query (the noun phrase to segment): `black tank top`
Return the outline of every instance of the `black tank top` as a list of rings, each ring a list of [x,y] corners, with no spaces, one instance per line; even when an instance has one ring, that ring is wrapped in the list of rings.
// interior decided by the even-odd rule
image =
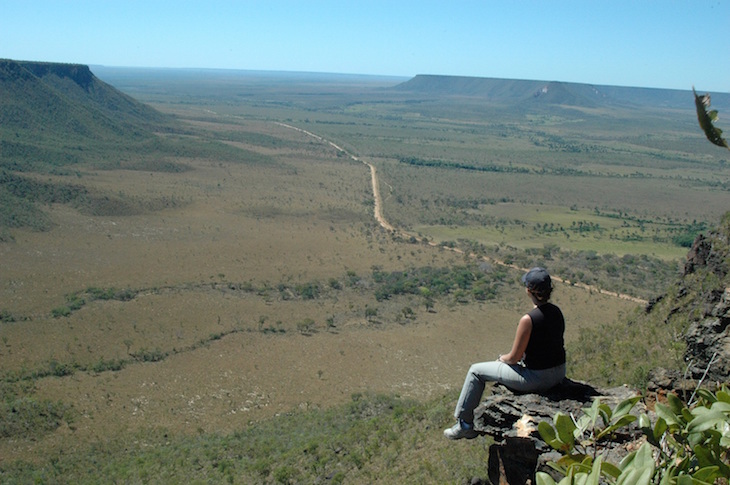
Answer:
[[[551,303],[545,303],[535,308],[528,313],[532,321],[532,328],[525,354],[524,363],[527,368],[538,370],[551,368],[566,363],[566,356],[564,346],[564,338],[565,322],[561,310],[555,305]]]

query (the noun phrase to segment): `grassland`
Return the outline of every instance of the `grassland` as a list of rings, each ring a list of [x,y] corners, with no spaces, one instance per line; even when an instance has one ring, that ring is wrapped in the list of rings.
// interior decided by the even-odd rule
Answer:
[[[52,198],[32,205],[50,224],[12,228],[0,248],[0,358],[6,411],[0,450],[0,479],[94,482],[105,477],[124,482],[175,481],[182,475],[200,483],[228,480],[233,483],[293,483],[325,478],[346,483],[393,482],[407,477],[422,483],[457,483],[478,474],[486,459],[486,440],[473,447],[445,445],[441,436],[466,368],[472,361],[491,358],[510,345],[516,318],[529,308],[516,271],[495,262],[548,266],[560,277],[649,298],[675,273],[683,236],[713,224],[727,208],[728,170],[721,157],[697,136],[690,110],[678,112],[673,121],[660,112],[560,110],[558,114],[522,113],[480,105],[474,100],[431,100],[376,89],[393,83],[380,80],[277,84],[217,78],[211,84],[139,77],[122,80],[119,87],[177,118],[183,128],[157,136],[164,149],[138,154],[126,152],[122,163],[107,157],[79,159],[68,172],[36,175],[37,180],[79,185],[92,195],[73,203]],[[636,312],[640,304],[561,283],[555,293],[569,320],[568,341],[577,342],[581,330]],[[468,268],[482,286],[453,286],[441,293],[433,277],[397,291],[385,284],[410,270]],[[387,219],[403,233],[388,233],[374,221],[369,169],[329,144],[276,122],[307,129],[377,167]],[[654,357],[676,363],[678,350]],[[185,170],[158,170],[170,163]],[[21,425],[12,416],[29,415]]]

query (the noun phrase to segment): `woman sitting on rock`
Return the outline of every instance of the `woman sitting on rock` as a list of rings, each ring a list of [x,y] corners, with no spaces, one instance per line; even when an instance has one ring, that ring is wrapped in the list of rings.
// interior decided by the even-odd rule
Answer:
[[[478,435],[473,426],[474,410],[480,402],[486,383],[493,382],[500,383],[512,390],[520,392],[532,392],[550,389],[564,380],[566,356],[564,345],[564,334],[565,324],[563,314],[557,306],[549,302],[552,290],[551,278],[545,268],[533,268],[522,277],[528,295],[532,300],[534,308],[520,319],[511,351],[507,354],[502,355],[495,361],[472,364],[468,372],[454,414],[458,421],[453,427],[444,430],[444,434],[448,439],[474,438]]]

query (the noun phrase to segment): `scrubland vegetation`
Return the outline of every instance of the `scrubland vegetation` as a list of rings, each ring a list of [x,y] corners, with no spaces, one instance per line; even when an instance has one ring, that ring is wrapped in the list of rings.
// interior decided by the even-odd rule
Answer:
[[[464,444],[442,440],[464,372],[473,361],[493,358],[511,344],[517,317],[528,309],[518,269],[543,264],[559,279],[555,296],[569,318],[570,375],[596,383],[643,385],[652,366],[682,366],[681,323],[642,320],[643,303],[665,290],[695,234],[715,225],[727,209],[728,171],[723,153],[709,148],[697,131],[690,96],[686,109],[492,106],[482,100],[392,91],[393,79],[293,81],[272,84],[270,79],[131,76],[110,71],[108,81],[166,114],[162,130],[93,141],[47,139],[38,146],[2,130],[3,155],[0,161],[0,253],[2,260],[0,322],[0,483],[188,482],[193,483],[461,483],[468,477],[485,475],[488,439]],[[387,232],[374,221],[369,168],[349,155],[377,166],[385,216],[399,231]],[[340,149],[275,122],[296,126],[336,144]]]

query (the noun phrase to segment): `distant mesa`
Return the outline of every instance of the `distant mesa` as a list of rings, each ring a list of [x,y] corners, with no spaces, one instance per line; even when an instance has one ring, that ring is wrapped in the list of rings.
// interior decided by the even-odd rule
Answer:
[[[554,81],[526,80],[419,74],[411,79],[392,88],[399,91],[432,96],[467,96],[485,99],[496,104],[527,106],[562,106],[592,108],[608,106],[653,106],[667,108],[693,108],[691,86],[686,90],[593,85],[589,84]],[[713,106],[721,106],[730,107],[730,93],[713,93]]]

